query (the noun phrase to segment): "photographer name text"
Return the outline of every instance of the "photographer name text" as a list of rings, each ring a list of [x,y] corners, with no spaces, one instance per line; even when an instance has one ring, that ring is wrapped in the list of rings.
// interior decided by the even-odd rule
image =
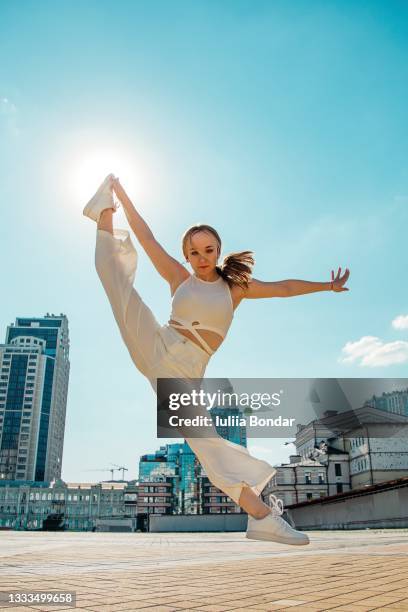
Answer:
[[[266,417],[268,418],[261,417],[257,415],[250,415],[247,417],[240,417],[236,415],[230,415],[226,417],[222,417],[216,414],[213,418],[209,416],[197,416],[190,418],[179,417],[176,415],[169,416],[169,425],[175,427],[179,427],[183,426],[188,427],[205,427],[213,425],[223,427],[227,426],[231,427],[238,426],[263,427],[292,427],[296,419],[294,418],[285,418],[280,415],[274,418]]]

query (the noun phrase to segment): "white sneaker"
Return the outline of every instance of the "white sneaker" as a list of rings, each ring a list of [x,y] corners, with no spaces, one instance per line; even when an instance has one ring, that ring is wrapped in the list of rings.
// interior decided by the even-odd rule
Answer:
[[[88,202],[83,210],[83,214],[95,221],[98,222],[102,211],[108,208],[116,210],[118,206],[114,203],[112,188],[109,181],[115,176],[113,174],[109,174],[102,183],[92,198]]]
[[[270,514],[261,519],[256,519],[248,515],[248,525],[246,535],[249,539],[273,541],[286,544],[295,545],[305,545],[310,542],[309,537],[303,532],[298,531],[292,528],[281,516],[283,512],[283,501],[270,493],[269,499],[271,510]]]

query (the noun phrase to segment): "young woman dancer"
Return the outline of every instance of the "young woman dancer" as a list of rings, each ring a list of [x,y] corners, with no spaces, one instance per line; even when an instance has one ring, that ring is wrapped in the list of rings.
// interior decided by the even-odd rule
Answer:
[[[332,271],[332,281],[326,283],[291,280],[276,282],[262,282],[251,277],[251,267],[254,262],[250,250],[225,256],[221,267],[217,265],[221,250],[221,240],[216,230],[208,225],[197,225],[189,228],[183,236],[182,245],[183,254],[193,269],[192,275],[157,242],[149,227],[137,211],[117,178],[109,174],[84,209],[83,214],[97,222],[95,262],[96,269],[109,300],[122,337],[137,368],[149,381],[157,394],[157,378],[202,379],[211,356],[219,347],[226,335],[238,304],[245,298],[287,297],[326,290],[345,291],[344,285],[349,275],[348,270],[340,277],[340,267],[335,279]],[[270,507],[260,499],[262,490],[277,470],[268,463],[250,455],[247,449],[212,433],[208,438],[185,437],[213,484],[223,491],[248,513],[248,527],[246,537],[297,545],[309,544],[309,538],[305,533],[294,529],[282,518],[283,503],[273,495],[269,496]],[[172,310],[168,324],[160,325],[133,286],[138,257],[128,231],[113,228],[113,213],[117,207],[113,198],[113,191],[123,206],[129,225],[160,275],[169,283],[172,297]]]

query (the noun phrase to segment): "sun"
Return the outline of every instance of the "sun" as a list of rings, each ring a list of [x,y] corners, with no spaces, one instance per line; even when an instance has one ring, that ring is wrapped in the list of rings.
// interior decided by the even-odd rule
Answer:
[[[131,161],[130,157],[112,149],[103,150],[99,149],[87,153],[77,161],[76,166],[73,173],[74,185],[77,198],[84,202],[88,201],[92,196],[106,176],[111,173],[118,177],[128,193],[132,193],[140,182],[140,177],[137,176],[137,165]]]

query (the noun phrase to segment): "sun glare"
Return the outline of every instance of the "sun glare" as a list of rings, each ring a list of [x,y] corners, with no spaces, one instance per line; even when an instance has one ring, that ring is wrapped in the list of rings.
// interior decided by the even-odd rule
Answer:
[[[77,162],[74,174],[74,179],[76,195],[80,200],[84,202],[90,199],[106,176],[111,173],[118,177],[128,193],[134,192],[141,178],[137,176],[137,166],[128,158],[113,150],[98,150],[85,155]]]

